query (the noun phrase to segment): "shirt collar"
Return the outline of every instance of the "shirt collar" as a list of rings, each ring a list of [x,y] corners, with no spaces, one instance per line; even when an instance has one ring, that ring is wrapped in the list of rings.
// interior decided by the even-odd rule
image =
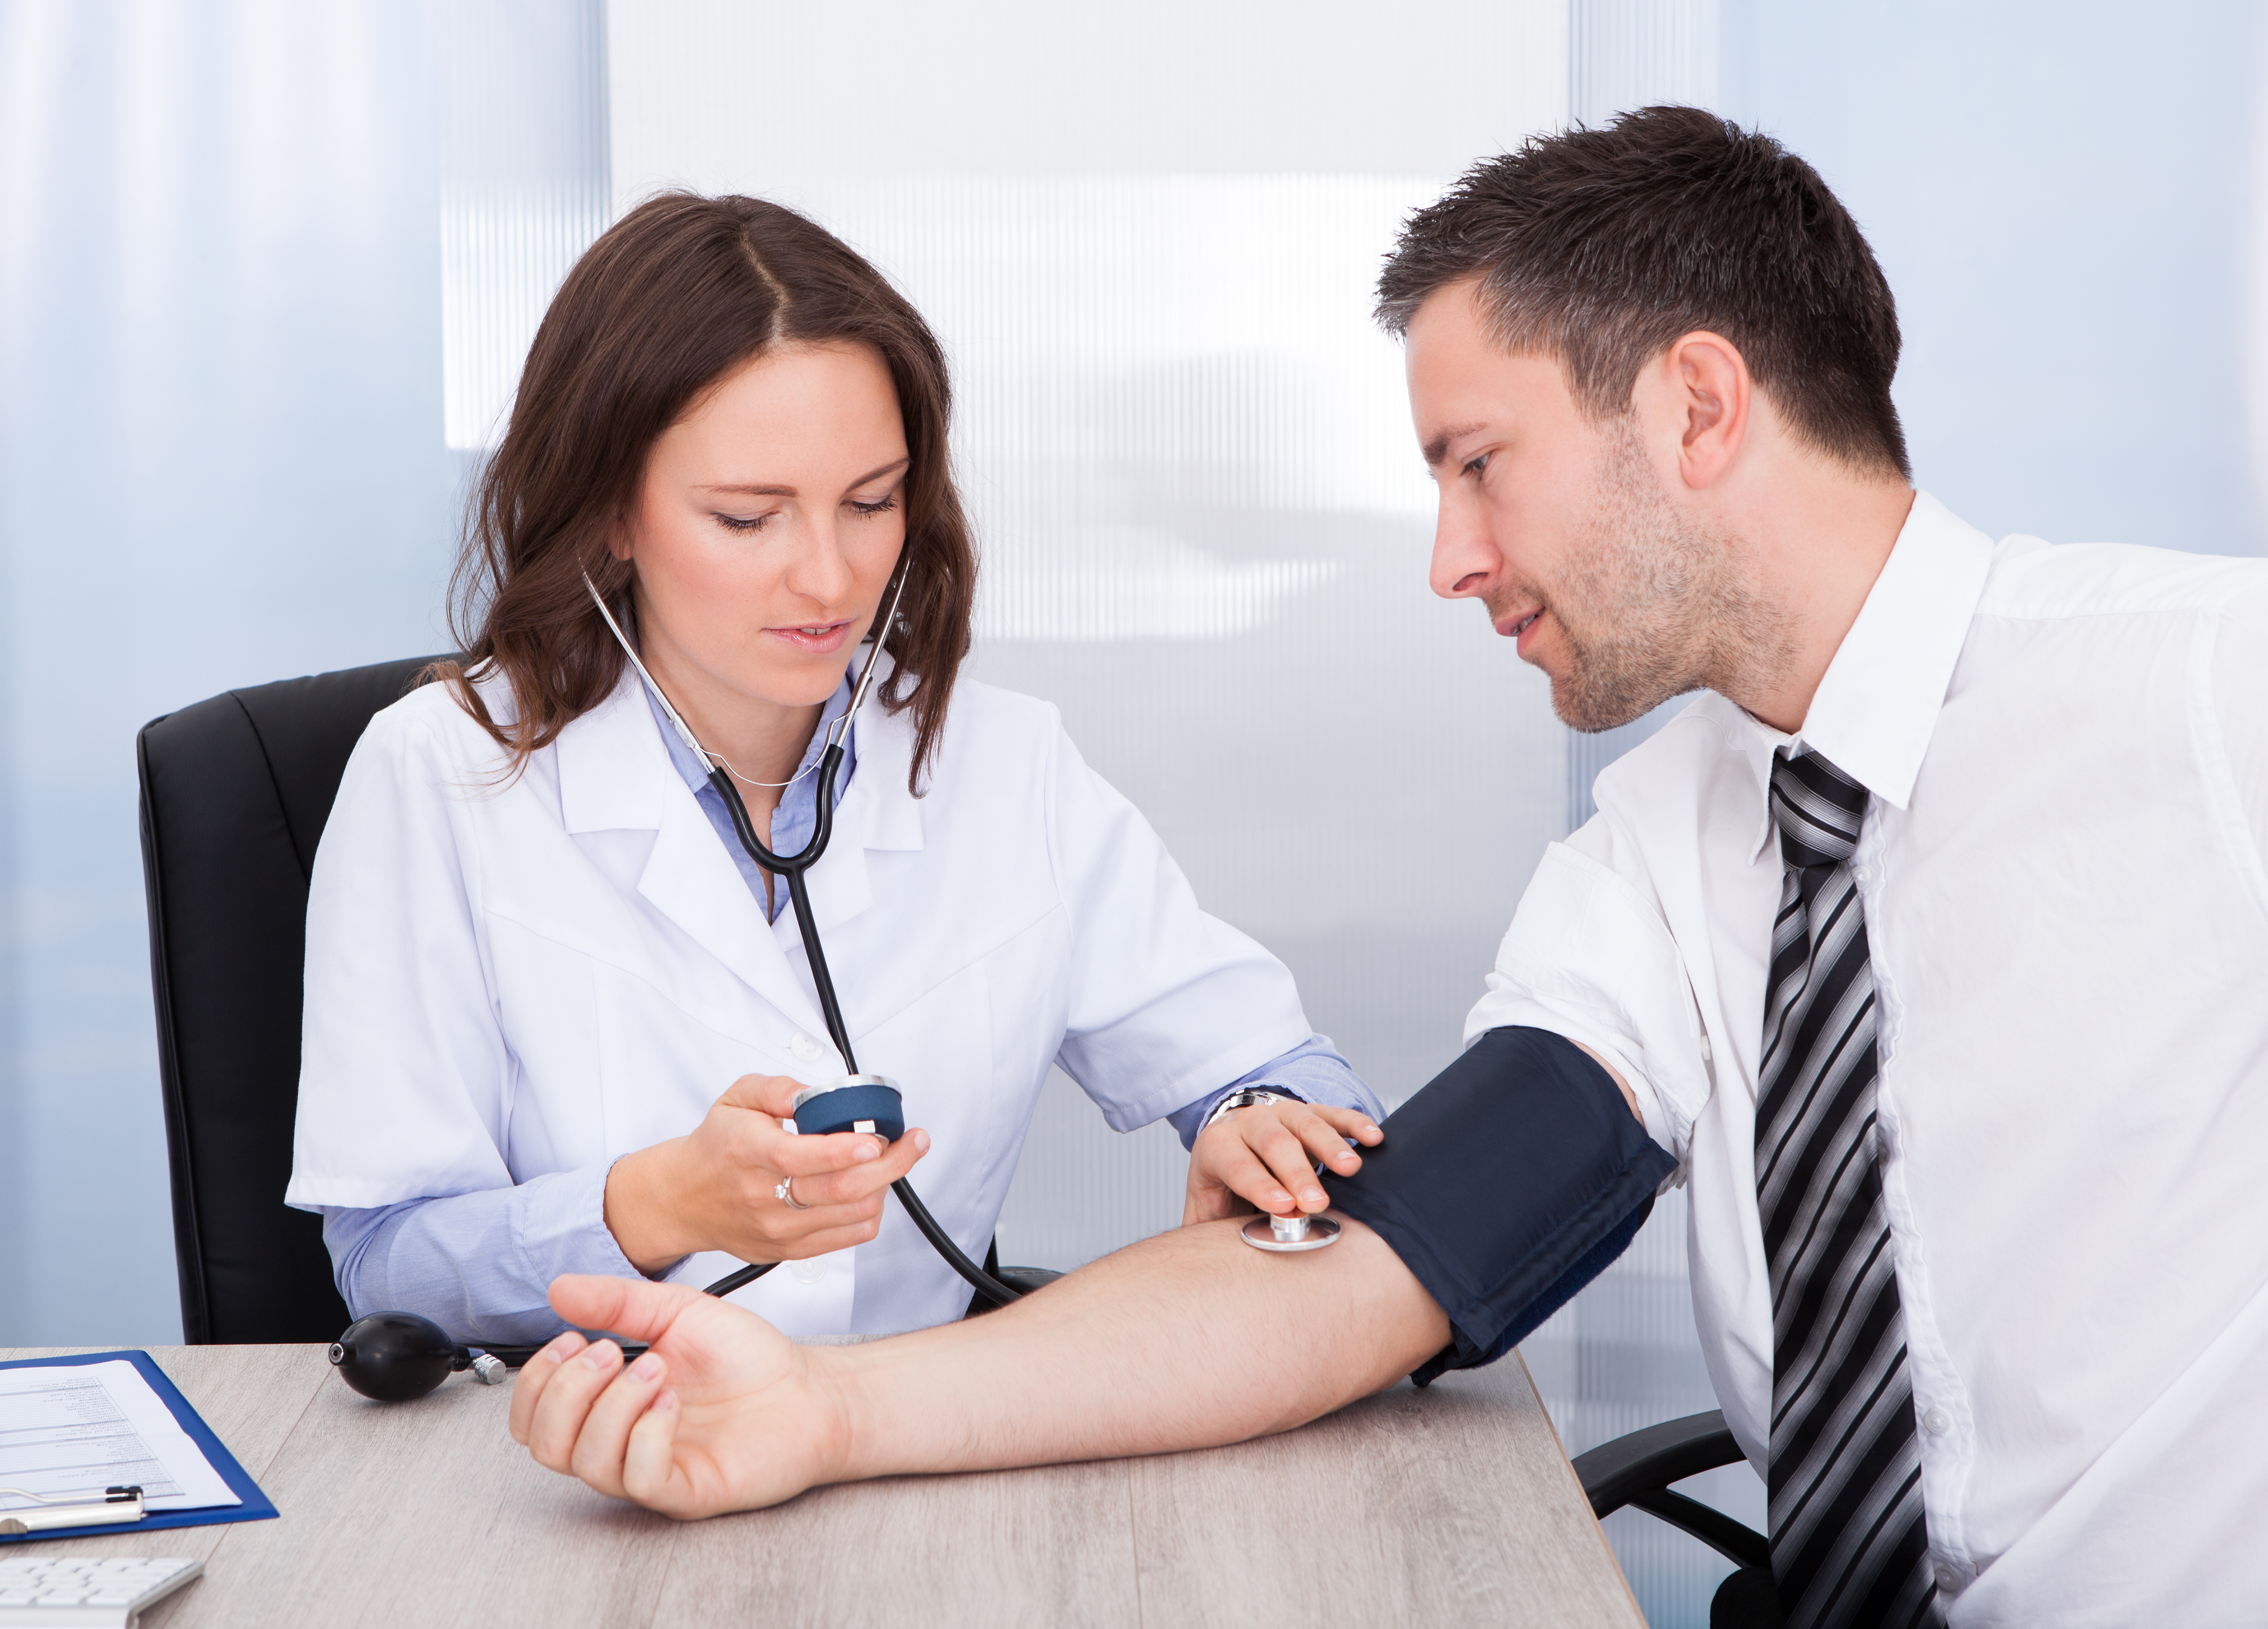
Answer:
[[[1762,793],[1768,792],[1774,753],[1809,747],[1893,807],[1906,808],[1991,567],[1993,542],[1924,491],[1916,498],[1888,559],[1819,684],[1800,731],[1790,736],[1753,718],[1746,745]],[[1758,853],[1772,835],[1767,802]]]
[[[670,724],[652,689],[641,685],[666,751],[688,787],[696,794],[710,785],[710,767],[698,758]],[[830,727],[847,711],[853,691],[852,676],[849,671],[828,700],[795,771],[798,785],[822,755]],[[847,785],[855,759],[856,743],[850,737],[857,730],[856,719],[844,739],[845,767],[841,781]]]

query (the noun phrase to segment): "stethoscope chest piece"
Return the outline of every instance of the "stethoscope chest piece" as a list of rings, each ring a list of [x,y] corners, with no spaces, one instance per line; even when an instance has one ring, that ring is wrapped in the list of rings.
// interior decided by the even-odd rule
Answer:
[[[1242,1241],[1258,1249],[1273,1252],[1299,1252],[1322,1249],[1336,1242],[1341,1233],[1340,1224],[1328,1218],[1297,1215],[1287,1218],[1263,1214],[1248,1220],[1239,1232]]]

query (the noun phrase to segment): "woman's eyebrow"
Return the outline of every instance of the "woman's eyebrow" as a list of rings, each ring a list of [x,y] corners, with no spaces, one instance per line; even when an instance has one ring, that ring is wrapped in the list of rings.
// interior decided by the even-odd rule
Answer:
[[[886,475],[910,467],[910,454],[893,461],[860,477],[850,483],[852,488],[862,486]]]
[[[696,490],[709,492],[755,496],[775,496],[792,498],[799,495],[798,489],[791,485],[751,483],[716,483],[698,486]],[[910,465],[909,455],[894,461],[855,479],[849,486],[854,489]]]

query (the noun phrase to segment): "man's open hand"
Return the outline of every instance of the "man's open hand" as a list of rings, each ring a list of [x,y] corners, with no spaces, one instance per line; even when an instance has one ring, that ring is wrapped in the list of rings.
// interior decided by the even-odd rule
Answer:
[[[684,1520],[776,1504],[828,1478],[845,1448],[841,1412],[814,1376],[804,1353],[758,1316],[688,1286],[607,1277],[565,1276],[553,1281],[550,1304],[568,1322],[649,1344],[650,1350],[626,1367],[615,1342],[563,1333],[528,1360],[517,1376],[510,1415],[510,1431],[546,1468],[578,1477],[596,1490]]]

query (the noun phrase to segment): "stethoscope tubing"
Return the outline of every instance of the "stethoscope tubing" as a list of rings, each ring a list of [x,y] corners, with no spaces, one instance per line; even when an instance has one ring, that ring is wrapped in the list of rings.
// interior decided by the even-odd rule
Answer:
[[[709,780],[721,795],[742,847],[760,866],[784,878],[824,1021],[849,1076],[859,1072],[807,893],[806,874],[824,853],[831,836],[837,774],[845,752],[840,741],[827,747],[819,767],[814,835],[794,856],[776,855],[757,836],[740,794],[727,770],[712,766]],[[998,1308],[1019,1298],[1020,1294],[972,1262],[927,1209],[907,1179],[901,1177],[890,1187],[906,1213],[939,1255],[990,1305]],[[720,1298],[757,1279],[778,1264],[745,1264],[707,1287],[705,1293]]]
[[[850,1076],[859,1073],[819,935],[806,885],[806,873],[824,855],[831,837],[838,770],[845,755],[844,743],[875,674],[887,629],[892,626],[910,573],[902,562],[887,608],[875,624],[874,645],[841,721],[840,735],[829,738],[818,767],[814,829],[803,848],[792,857],[775,854],[758,838],[730,768],[704,750],[648,671],[586,572],[583,581],[600,615],[644,682],[651,687],[686,744],[709,764],[709,779],[725,802],[740,844],[759,866],[784,878],[826,1027]],[[972,1262],[930,1213],[906,1179],[894,1182],[891,1190],[935,1250],[993,1307],[1004,1306],[1021,1294]],[[704,1294],[722,1297],[763,1276],[777,1263],[745,1265],[707,1286]]]

